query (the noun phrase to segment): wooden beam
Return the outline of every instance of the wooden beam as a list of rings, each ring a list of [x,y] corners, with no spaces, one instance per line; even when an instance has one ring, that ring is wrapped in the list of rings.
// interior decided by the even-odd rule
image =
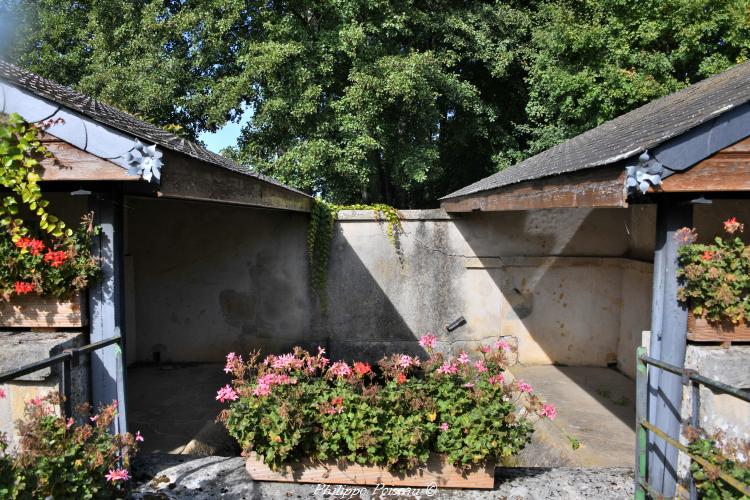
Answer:
[[[53,156],[42,160],[37,172],[43,181],[139,181],[141,177],[128,175],[127,170],[109,161],[82,150],[49,134],[45,134],[42,138],[43,144]]]
[[[121,348],[127,341],[123,321],[124,317],[122,252],[124,232],[123,215],[123,198],[118,185],[115,189],[94,193],[89,198],[89,204],[95,215],[95,224],[101,225],[101,233],[93,240],[93,253],[101,265],[101,276],[99,281],[89,288],[90,342],[95,342],[108,339],[119,334],[122,339],[120,345],[114,344],[92,352],[90,356],[92,402],[95,407],[111,404],[114,399],[119,403],[118,415],[113,423],[115,432],[122,433],[127,431],[125,376],[125,349]]]
[[[611,166],[529,181],[457,198],[445,200],[441,203],[442,208],[449,212],[498,211],[583,207],[590,208],[602,208],[627,207],[625,188],[625,170],[620,166]]]
[[[664,180],[659,188],[649,190],[653,192],[707,192],[750,191],[750,137],[749,137],[717,152],[683,172],[674,174]]]
[[[312,204],[312,198],[260,179],[203,162],[172,151],[164,151],[162,177],[157,195],[167,198],[214,202],[309,212]]]

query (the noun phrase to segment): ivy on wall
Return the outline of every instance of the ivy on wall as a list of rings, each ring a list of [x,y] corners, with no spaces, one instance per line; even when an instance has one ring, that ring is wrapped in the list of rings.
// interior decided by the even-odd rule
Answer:
[[[2,197],[0,208],[0,226],[8,229],[14,242],[29,233],[22,218],[17,217],[20,208],[19,200],[39,217],[39,226],[41,230],[54,237],[72,236],[72,230],[66,227],[64,222],[57,217],[47,212],[48,201],[43,199],[38,182],[40,178],[34,169],[39,165],[39,158],[51,157],[39,138],[39,128],[24,121],[22,117],[15,113],[9,116],[0,116],[0,184],[12,193]]]
[[[376,219],[387,223],[386,234],[395,248],[398,235],[402,230],[398,211],[389,205],[381,204],[365,205],[361,204],[351,205],[340,205],[332,204],[316,198],[312,207],[307,239],[310,275],[310,285],[313,292],[317,295],[324,311],[327,305],[326,296],[327,278],[331,243],[333,235],[334,224],[339,212],[345,210],[370,210],[375,212]]]
[[[39,183],[40,177],[36,170],[41,159],[53,156],[46,150],[40,138],[41,131],[51,122],[39,126],[25,122],[18,114],[0,115],[0,184],[5,190],[0,198],[0,300],[10,300],[13,295],[36,294],[42,296],[66,297],[73,293],[84,289],[99,276],[99,263],[91,253],[92,238],[99,233],[100,228],[93,224],[93,214],[85,214],[75,231],[67,227],[61,219],[48,211],[49,202],[43,198]]]

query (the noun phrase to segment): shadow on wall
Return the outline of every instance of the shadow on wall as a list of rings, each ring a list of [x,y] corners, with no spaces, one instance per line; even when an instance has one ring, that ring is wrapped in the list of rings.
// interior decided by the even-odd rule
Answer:
[[[489,278],[496,292],[494,316],[500,335],[518,337],[520,362],[527,364],[549,364],[607,366],[619,364],[621,369],[632,376],[634,366],[630,368],[636,346],[640,344],[640,331],[649,329],[650,313],[651,264],[626,259],[632,234],[630,211],[623,209],[567,209],[496,213],[468,214],[455,221],[455,225],[477,258],[467,265],[468,289]]]
[[[396,353],[426,356],[426,352],[417,343],[421,334],[441,328],[438,317],[451,314],[450,283],[446,283],[448,274],[440,269],[444,264],[424,256],[414,260],[410,248],[404,249],[405,239],[401,236],[395,246],[386,236],[385,227],[370,220],[335,225],[331,247],[327,289],[327,311],[316,310],[315,328],[326,336],[331,357],[337,359],[359,359],[375,362],[385,356]],[[433,317],[435,321],[427,322],[426,317]]]
[[[271,352],[285,351],[298,344],[316,345],[324,341],[314,335],[311,326],[312,308],[307,283],[306,214],[193,202],[133,198],[128,200],[127,247],[133,261],[132,295],[134,324],[128,324],[128,338],[137,338],[137,361],[188,362],[221,362],[229,351],[245,353],[255,349]]]

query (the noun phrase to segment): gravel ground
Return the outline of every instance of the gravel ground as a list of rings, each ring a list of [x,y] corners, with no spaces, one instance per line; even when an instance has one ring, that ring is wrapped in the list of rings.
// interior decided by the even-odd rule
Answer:
[[[385,498],[392,499],[505,499],[509,500],[578,499],[625,499],[633,497],[633,470],[625,468],[584,469],[580,468],[497,468],[494,490],[410,490],[406,488],[394,491],[388,491],[349,486],[336,487],[323,485],[262,482],[253,482],[244,470],[244,460],[239,457],[193,457],[176,455],[150,454],[138,458],[134,468],[135,483],[133,497],[137,499],[181,499],[186,498],[203,499],[215,498],[244,499],[347,498],[364,500]]]

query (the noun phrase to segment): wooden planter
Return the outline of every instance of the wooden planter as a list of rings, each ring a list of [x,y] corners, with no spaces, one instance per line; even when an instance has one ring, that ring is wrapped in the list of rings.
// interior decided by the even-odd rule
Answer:
[[[750,327],[745,322],[735,325],[730,322],[716,323],[709,323],[706,319],[694,316],[691,312],[688,317],[688,328],[687,339],[694,342],[750,342]]]
[[[44,297],[36,295],[15,296],[9,301],[0,301],[0,327],[11,328],[71,328],[83,326],[87,323],[85,301],[77,294],[68,299],[60,299],[53,297]]]
[[[452,488],[492,489],[494,485],[494,464],[486,463],[467,471],[458,470],[447,462],[444,456],[431,455],[426,465],[407,474],[395,474],[382,467],[353,464],[338,464],[334,461],[320,463],[307,460],[285,466],[282,470],[272,471],[255,453],[251,453],[246,462],[246,469],[253,480],[264,481],[327,484],[339,484],[369,486],[381,485],[393,487]]]

